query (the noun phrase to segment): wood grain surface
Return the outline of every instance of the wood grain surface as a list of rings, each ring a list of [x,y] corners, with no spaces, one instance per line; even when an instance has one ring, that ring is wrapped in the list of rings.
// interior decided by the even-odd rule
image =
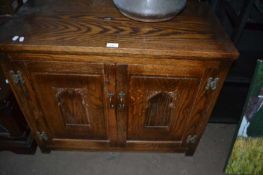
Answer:
[[[160,57],[189,57],[197,59],[226,59],[230,58],[235,59],[238,53],[225,33],[207,4],[195,1],[189,1],[185,10],[180,14],[170,21],[158,23],[148,23],[138,22],[127,18],[120,14],[118,10],[114,7],[112,0],[79,0],[75,1],[65,0],[48,0],[46,1],[32,0],[28,5],[22,8],[16,16],[4,26],[0,28],[0,49],[3,51],[19,51],[63,53],[91,54],[128,55],[138,55],[150,56],[157,55]],[[22,43],[12,41],[12,37],[16,35],[25,37],[25,41]],[[105,48],[108,42],[115,43],[119,43],[119,48]]]
[[[31,0],[14,18],[0,28],[0,60],[2,68],[6,76],[37,142],[43,152],[47,152],[51,149],[62,149],[109,150],[113,151],[117,150],[186,152],[187,155],[193,155],[207,123],[232,62],[238,57],[238,52],[226,35],[206,3],[189,0],[186,9],[172,20],[159,23],[145,23],[131,20],[121,15],[110,0]],[[26,37],[24,42],[10,41],[14,35]],[[106,48],[108,42],[113,43],[119,43],[119,48]],[[213,82],[214,88],[206,88],[211,86],[210,80],[218,80]],[[23,80],[16,81],[17,76]],[[44,132],[48,138],[43,137]]]

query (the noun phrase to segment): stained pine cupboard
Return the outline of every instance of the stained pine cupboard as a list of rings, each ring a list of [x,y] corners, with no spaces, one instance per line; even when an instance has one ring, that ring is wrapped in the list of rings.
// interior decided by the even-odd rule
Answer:
[[[58,6],[57,10],[44,14],[33,11],[37,7],[30,7],[34,15],[28,14],[27,18],[22,17],[5,26],[7,28],[18,25],[20,20],[24,22],[20,30],[26,34],[24,43],[10,43],[8,37],[13,35],[14,31],[10,29],[6,35],[0,35],[4,42],[1,45],[1,65],[37,142],[43,152],[58,149],[67,149],[123,151],[144,151],[185,152],[187,156],[193,154],[201,137],[232,62],[239,55],[234,47],[222,30],[212,15],[209,19],[201,11],[206,10],[210,13],[206,4],[190,1],[188,8],[179,16],[172,21],[160,23],[144,23],[133,21],[124,17],[114,8],[109,0],[101,1],[106,4],[102,11],[110,17],[105,18],[102,12],[92,8],[99,8],[97,1],[87,1],[77,0],[76,4],[80,10],[73,8],[69,9],[58,1],[53,4]],[[119,42],[119,48],[108,48],[104,45],[109,41]],[[196,9],[200,9],[195,16],[190,12]],[[86,12],[82,11],[84,7],[92,10]],[[54,32],[53,26],[62,31]],[[43,30],[43,26],[50,26]],[[83,35],[79,39],[78,34]]]

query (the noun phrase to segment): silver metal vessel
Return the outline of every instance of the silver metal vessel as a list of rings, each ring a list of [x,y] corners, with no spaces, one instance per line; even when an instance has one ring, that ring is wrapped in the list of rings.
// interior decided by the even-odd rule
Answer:
[[[113,0],[114,3],[121,13],[128,17],[133,19],[136,20],[147,22],[156,22],[168,20],[172,18],[180,12],[186,5],[187,0]]]

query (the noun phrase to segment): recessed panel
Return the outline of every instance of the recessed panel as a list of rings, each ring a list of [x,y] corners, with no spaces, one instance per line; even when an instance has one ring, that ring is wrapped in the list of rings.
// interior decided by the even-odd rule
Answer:
[[[147,140],[152,141],[157,140],[170,141],[181,141],[187,120],[190,116],[193,104],[200,80],[200,79],[193,77],[181,78],[183,77],[173,77],[151,76],[130,75],[129,82],[129,94],[130,98],[129,101],[128,124],[128,140]]]
[[[44,74],[38,73],[34,75],[38,91],[39,100],[43,109],[44,115],[48,124],[52,130],[54,138],[87,139],[97,139],[99,140],[107,138],[106,131],[106,122],[104,100],[104,78],[102,75],[92,74],[86,74],[82,75],[74,74]]]
[[[145,114],[145,121],[144,125],[146,128],[155,127],[168,127],[171,120],[171,117],[172,111],[174,108],[175,101],[174,96],[175,98],[175,93],[173,92],[160,92],[156,91],[151,93],[153,94],[148,98],[147,103]]]
[[[59,88],[53,87],[57,101],[61,114],[63,117],[65,125],[69,127],[70,126],[75,126],[73,125],[79,126],[83,126],[88,127],[90,123],[88,107],[88,104],[86,100],[87,98],[87,94],[84,88]]]

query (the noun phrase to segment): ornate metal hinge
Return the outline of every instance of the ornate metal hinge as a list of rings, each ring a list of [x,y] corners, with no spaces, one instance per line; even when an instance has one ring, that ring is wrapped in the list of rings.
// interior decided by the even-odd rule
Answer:
[[[24,86],[25,82],[23,78],[22,73],[20,71],[16,71],[16,72],[12,70],[10,71],[10,75],[14,84],[18,85],[22,90],[24,94],[24,96],[26,96],[27,98],[28,95],[26,87]]]
[[[40,139],[38,140],[44,141],[48,141],[49,139],[48,134],[47,133],[42,131],[43,132],[38,132],[36,133],[38,138]]]
[[[12,79],[15,84],[18,84],[23,85],[24,83],[24,81],[22,75],[20,71],[17,71],[16,73],[12,70],[10,71],[11,77]]]
[[[212,77],[208,78],[208,79],[206,87],[206,90],[216,90],[216,89],[218,85],[218,83],[220,79],[219,78],[215,78]]]
[[[189,135],[186,140],[186,143],[189,144],[195,144],[198,138],[198,136],[196,135]]]

